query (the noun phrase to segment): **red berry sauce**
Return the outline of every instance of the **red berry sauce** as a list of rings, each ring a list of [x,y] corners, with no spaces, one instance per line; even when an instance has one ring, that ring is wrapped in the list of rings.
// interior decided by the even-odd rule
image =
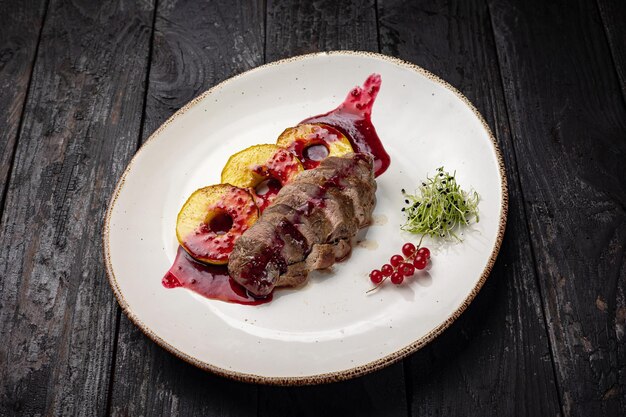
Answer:
[[[376,176],[382,174],[390,166],[390,159],[381,142],[371,121],[372,108],[381,85],[381,78],[379,74],[372,74],[366,80],[362,87],[355,87],[348,95],[343,103],[335,109],[325,114],[320,115],[305,119],[300,123],[323,123],[338,129],[348,138],[355,152],[370,152],[375,158],[374,166]]]
[[[272,294],[265,298],[256,298],[248,294],[245,288],[240,285],[229,277],[227,266],[223,265],[219,266],[207,265],[197,262],[180,246],[176,258],[172,266],[162,279],[163,286],[170,289],[174,288],[183,287],[193,291],[207,298],[247,305],[257,305],[266,303],[272,300]]]
[[[291,152],[281,149],[275,153],[266,165],[253,167],[253,171],[266,179],[256,186],[253,194],[255,202],[261,212],[271,204],[283,185],[290,181],[292,177],[298,173],[300,164]]]
[[[328,147],[330,143],[337,141],[339,138],[344,136],[339,130],[331,126],[319,125],[312,127],[312,132],[305,135],[294,141],[287,149],[298,157],[302,163],[304,169],[312,169],[317,167],[320,163],[329,153]]]

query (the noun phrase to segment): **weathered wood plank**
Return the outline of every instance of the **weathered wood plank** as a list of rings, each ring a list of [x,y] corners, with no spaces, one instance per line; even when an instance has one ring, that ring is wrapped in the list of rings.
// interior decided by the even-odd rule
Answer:
[[[115,329],[116,305],[107,282],[101,260],[101,221],[115,182],[135,149],[140,123],[152,11],[152,2],[116,1],[99,2],[54,0],[50,3],[32,78],[0,229],[0,387],[0,415],[101,415],[105,412]]]
[[[606,35],[609,43],[614,65],[618,75],[624,100],[626,100],[626,26],[624,22],[626,22],[626,2],[618,0],[598,0],[598,4]]]
[[[285,57],[314,52],[333,50],[355,50],[378,51],[377,26],[374,0],[356,0],[339,2],[331,0],[319,0],[315,1],[299,0],[267,0],[266,59],[269,62]]]
[[[235,74],[263,63],[264,21],[264,10],[262,2],[234,1],[228,0],[208,1],[171,1],[158,3],[153,49],[149,77],[143,132],[143,141],[164,121],[179,108],[216,83]],[[200,370],[178,359],[159,347],[142,334],[124,315],[120,325],[111,402],[111,414],[118,416],[159,415],[194,416],[207,415],[220,416],[256,415],[257,391],[256,386],[228,380]]]
[[[458,2],[445,0],[413,2],[380,1],[381,45],[383,52],[409,60],[442,77],[463,92],[479,109],[496,135],[506,163],[509,189],[509,212],[506,235],[496,264],[483,290],[457,322],[427,348],[411,357],[407,372],[411,379],[412,415],[558,415],[559,404],[534,268],[513,146],[509,128],[488,8],[481,0]]]
[[[248,1],[170,0],[163,3],[159,2],[149,84],[142,141],[144,140],[178,109],[212,86],[227,78],[263,63],[264,31],[264,9],[262,0]]]
[[[0,67],[0,208],[3,201],[21,119],[38,43],[45,14],[46,0],[40,0],[28,3],[3,0],[0,4]]]
[[[370,374],[354,379],[330,384],[302,387],[259,387],[259,416],[308,416],[312,417],[329,416],[407,416],[407,411],[402,362]]]
[[[322,1],[269,1],[267,13],[267,34],[266,55],[268,61],[299,54],[319,51],[340,49],[378,51],[375,1],[359,0],[350,2]],[[405,416],[407,412],[404,375],[402,363],[398,363],[381,371],[352,380],[319,386],[290,388],[278,387],[261,387],[259,391],[259,416],[289,416],[293,415],[312,416],[378,415],[393,416]]]
[[[626,110],[596,4],[582,1],[543,2],[539,1],[515,2],[490,2],[490,7],[510,124],[541,291],[564,412],[566,416],[624,415],[626,411],[626,346],[624,329],[626,325],[626,267],[624,255],[626,232]]]

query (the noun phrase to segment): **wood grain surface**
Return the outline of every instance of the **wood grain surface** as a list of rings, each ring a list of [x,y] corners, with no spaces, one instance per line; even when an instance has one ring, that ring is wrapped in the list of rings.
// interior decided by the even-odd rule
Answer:
[[[47,6],[46,1],[40,0],[27,4],[22,2],[8,1],[2,0],[0,6],[0,60],[0,135],[0,208],[4,203],[8,177],[12,166],[16,141],[21,124],[24,106],[30,83],[34,63]]]
[[[315,52],[333,50],[361,50],[378,52],[378,45],[376,11],[375,0],[359,0],[339,2],[332,0],[267,0],[266,61],[270,62],[281,58]]]
[[[442,77],[463,92],[479,109],[496,135],[506,164],[509,190],[509,213],[505,240],[490,278],[469,309],[440,337],[423,350],[410,357],[407,368],[411,391],[413,415],[518,415],[557,415],[560,410],[531,250],[517,168],[500,78],[493,34],[487,5],[480,1],[456,2],[445,0],[418,3],[386,0],[380,3],[381,43],[383,52],[411,61]]]
[[[339,415],[420,416],[424,415],[619,416],[626,414],[626,262],[626,91],[625,2],[616,0],[527,1],[275,0],[108,0],[96,2],[85,0],[0,1],[0,416],[241,416]],[[121,313],[107,282],[101,258],[101,225],[110,194],[133,153],[161,123],[184,104],[221,80],[263,63],[298,54],[337,49],[377,51],[413,62],[446,79],[475,103],[495,133],[505,159],[510,196],[507,230],[499,258],[487,283],[467,311],[435,341],[403,361],[374,373],[344,382],[308,387],[273,387],[230,381],[184,363],[149,340]]]
[[[101,415],[105,413],[116,326],[115,313],[118,308],[107,285],[101,258],[101,223],[114,184],[135,150],[143,104],[143,94],[152,8],[149,3],[110,1],[53,1],[49,4],[25,108],[0,228],[0,283],[1,385],[0,415]]]
[[[555,5],[529,1],[513,5],[494,1],[491,12],[508,113],[541,293],[564,414],[574,416],[617,415],[626,408],[626,349],[624,343],[624,322],[626,318],[626,271],[624,261],[624,243],[626,239],[626,110],[596,5],[588,2],[561,2]]]
[[[624,100],[626,100],[626,25],[623,23],[626,22],[626,2],[622,1],[598,0],[599,11],[603,21],[604,28],[610,48],[613,61],[614,67],[618,75]],[[610,63],[606,62],[607,66]]]

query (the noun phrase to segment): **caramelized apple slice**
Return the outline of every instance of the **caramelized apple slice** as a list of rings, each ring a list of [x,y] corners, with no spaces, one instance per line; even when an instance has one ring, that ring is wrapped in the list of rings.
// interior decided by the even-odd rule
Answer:
[[[329,156],[341,156],[345,154],[353,152],[353,148],[345,135],[338,130],[328,125],[322,124],[301,124],[287,129],[278,137],[277,144],[285,148],[296,155],[302,162],[305,169],[311,169],[317,167],[322,160]]]
[[[252,146],[231,156],[223,169],[221,176],[221,181],[242,188],[248,188],[261,212],[272,202],[278,191],[296,175],[303,170],[302,163],[291,153],[277,145],[269,144]]]
[[[226,264],[235,242],[238,237],[258,220],[258,210],[250,193],[244,189],[227,184],[219,184],[198,189],[190,196],[178,214],[176,229],[176,234],[180,245],[194,258],[199,261],[211,264]]]

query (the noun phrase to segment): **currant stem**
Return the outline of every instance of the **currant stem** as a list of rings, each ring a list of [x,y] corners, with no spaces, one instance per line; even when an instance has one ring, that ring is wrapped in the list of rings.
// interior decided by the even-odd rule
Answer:
[[[371,292],[379,288],[385,281],[388,277],[384,277],[383,280],[374,287],[365,292],[367,293],[366,294]]]

